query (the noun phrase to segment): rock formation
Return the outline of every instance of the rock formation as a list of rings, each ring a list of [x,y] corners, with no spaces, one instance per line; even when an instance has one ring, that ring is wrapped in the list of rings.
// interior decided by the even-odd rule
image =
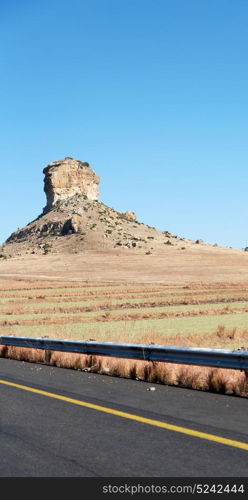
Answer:
[[[82,229],[83,223],[81,215],[75,214],[65,222],[61,230],[61,235],[65,235],[79,233]]]
[[[170,233],[158,231],[138,221],[134,212],[130,210],[119,212],[109,207],[97,199],[99,178],[87,162],[78,161],[66,156],[65,159],[52,162],[43,170],[45,175],[44,182],[44,188],[47,198],[47,203],[42,214],[22,228],[12,233],[4,244],[4,253],[0,248],[0,258],[30,254],[45,255],[49,253],[63,254],[68,253],[72,254],[87,251],[99,252],[103,251],[134,252],[142,252],[148,255],[157,248],[164,250],[168,244],[180,246],[180,241]]]
[[[127,219],[132,220],[134,220],[134,222],[137,218],[134,212],[130,210],[128,210],[124,213],[127,218]]]
[[[67,156],[65,159],[53,162],[44,168],[43,173],[45,174],[44,183],[44,188],[47,198],[47,204],[44,209],[44,213],[48,212],[58,201],[64,200],[73,196],[76,194],[85,195],[88,200],[96,200],[98,197],[98,185],[100,180],[88,163],[75,160]]]

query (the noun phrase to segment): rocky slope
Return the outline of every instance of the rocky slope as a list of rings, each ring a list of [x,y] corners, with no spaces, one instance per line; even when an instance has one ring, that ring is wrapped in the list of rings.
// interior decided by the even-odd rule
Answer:
[[[59,160],[49,164],[43,171],[45,175],[44,182],[44,188],[47,198],[47,203],[42,215],[23,228],[11,234],[3,246],[2,251],[5,256],[16,256],[26,254],[41,254],[65,252],[70,253],[78,253],[85,250],[112,250],[140,252],[148,254],[157,249],[165,248],[164,245],[173,245],[183,249],[193,242],[180,238],[166,231],[162,232],[137,221],[134,212],[128,210],[124,213],[119,212],[105,205],[97,200],[99,179],[88,163],[75,160],[68,157],[63,160]]]

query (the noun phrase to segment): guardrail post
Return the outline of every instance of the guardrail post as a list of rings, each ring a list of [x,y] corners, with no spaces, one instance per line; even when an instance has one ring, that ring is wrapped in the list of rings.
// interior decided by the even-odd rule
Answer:
[[[52,352],[50,350],[45,350],[45,355],[44,357],[45,363],[51,364],[50,363]]]
[[[44,359],[45,363],[50,364],[50,363],[52,352],[51,350],[45,349],[44,355]],[[41,338],[45,339],[49,339],[49,336],[44,336]]]

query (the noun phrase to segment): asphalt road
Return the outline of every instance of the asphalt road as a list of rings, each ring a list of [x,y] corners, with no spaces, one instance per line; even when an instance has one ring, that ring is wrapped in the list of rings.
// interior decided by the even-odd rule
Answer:
[[[248,477],[248,431],[247,420],[248,400],[241,398],[116,378],[0,358],[0,477],[179,477]],[[155,387],[156,391],[149,391],[149,387]],[[225,445],[221,438],[227,438]]]

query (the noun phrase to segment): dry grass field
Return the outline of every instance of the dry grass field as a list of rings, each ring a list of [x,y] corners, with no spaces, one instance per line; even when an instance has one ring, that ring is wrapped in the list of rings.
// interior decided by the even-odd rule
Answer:
[[[160,231],[137,220],[132,211],[119,212],[97,200],[95,173],[91,171],[91,181],[85,171],[87,183],[83,184],[82,167],[90,167],[67,157],[50,164],[45,171],[45,192],[47,196],[47,207],[37,218],[12,234],[0,248],[0,333],[26,336],[75,339],[91,339],[107,341],[233,349],[245,349],[248,345],[248,252],[237,249],[223,248],[215,244],[204,243],[202,239],[191,240],[174,234],[167,230]],[[67,354],[53,352],[49,361],[54,365],[129,377],[137,379],[247,396],[248,387],[246,374],[242,372],[162,363],[156,363]],[[0,355],[44,362],[44,352],[37,350],[6,348],[0,348]],[[55,167],[56,175],[53,179],[48,172],[53,173]]]
[[[205,280],[195,272],[194,281],[189,280],[187,273],[183,273],[181,264],[181,275],[174,273],[173,279],[165,280],[162,273],[157,280],[157,268],[148,270],[152,279],[146,281],[140,280],[138,271],[130,280],[128,274],[123,280],[123,269],[126,263],[124,258],[118,281],[116,268],[112,269],[112,279],[107,282],[103,264],[99,280],[80,279],[79,272],[75,274],[75,261],[71,263],[71,269],[63,275],[58,265],[53,268],[53,276],[48,279],[46,267],[47,261],[44,256],[44,267],[37,270],[34,265],[20,267],[21,260],[16,261],[12,269],[2,263],[0,282],[0,315],[1,335],[10,334],[35,337],[43,337],[124,342],[233,349],[248,348],[248,287],[243,275],[227,281],[214,279],[214,274]],[[248,395],[247,375],[241,371],[198,367],[167,363],[155,363],[53,352],[50,361],[53,365],[145,380],[153,383],[157,382],[244,396]],[[0,352],[2,356],[44,362],[44,352],[39,350],[1,347]],[[199,254],[196,263],[200,264]]]

